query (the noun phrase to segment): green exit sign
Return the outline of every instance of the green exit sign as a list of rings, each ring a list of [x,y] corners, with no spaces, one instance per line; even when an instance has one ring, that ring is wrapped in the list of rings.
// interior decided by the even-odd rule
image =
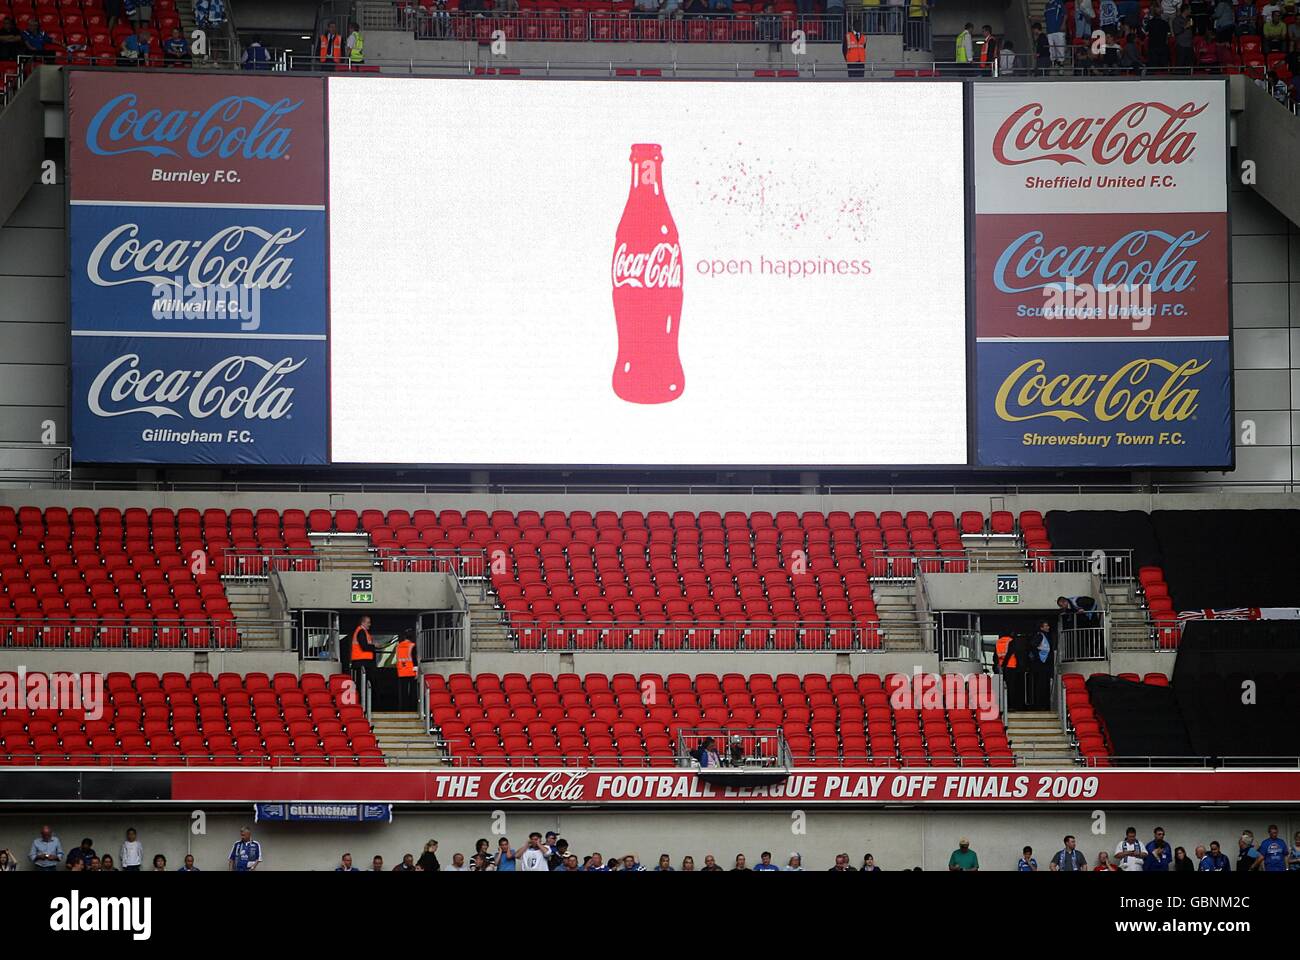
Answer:
[[[355,591],[351,593],[351,603],[356,604],[367,604],[374,603],[373,592],[359,592]]]
[[[999,605],[1008,604],[1019,604],[1020,600],[1019,594],[1011,593],[1005,593],[997,595],[997,602]]]

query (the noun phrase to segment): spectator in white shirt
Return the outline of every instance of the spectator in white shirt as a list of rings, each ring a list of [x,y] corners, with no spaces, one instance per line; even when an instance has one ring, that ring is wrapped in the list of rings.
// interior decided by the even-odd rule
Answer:
[[[1115,852],[1116,861],[1120,870],[1126,872],[1141,872],[1144,868],[1144,860],[1147,855],[1145,848],[1137,838],[1136,828],[1131,827],[1126,830],[1125,838],[1117,846]]]
[[[531,832],[528,838],[528,845],[518,857],[516,870],[527,872],[548,872],[549,868],[546,854],[542,847],[542,835],[538,832]]]
[[[137,832],[133,827],[126,831],[125,840],[121,847],[120,865],[123,871],[138,871],[142,870],[143,849],[142,844],[137,838]]]
[[[452,858],[451,865],[445,869],[454,872],[471,872],[469,867],[466,866],[463,853],[455,853]]]

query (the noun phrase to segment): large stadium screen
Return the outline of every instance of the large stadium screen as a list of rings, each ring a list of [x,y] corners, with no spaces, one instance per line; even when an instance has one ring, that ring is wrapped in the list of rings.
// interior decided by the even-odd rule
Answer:
[[[332,451],[335,461],[393,463],[698,465],[963,464],[967,461],[963,183],[960,85],[765,85],[707,82],[631,84],[573,81],[479,83],[457,80],[334,78],[329,84]]]

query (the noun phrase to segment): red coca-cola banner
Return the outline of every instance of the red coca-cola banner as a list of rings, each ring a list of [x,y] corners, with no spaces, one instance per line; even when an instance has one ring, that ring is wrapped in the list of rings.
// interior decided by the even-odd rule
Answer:
[[[420,771],[316,770],[186,770],[172,774],[172,799],[190,802],[313,801],[423,803],[452,806],[465,804],[626,805],[636,804],[721,806],[755,804],[799,805],[956,804],[1029,805],[1072,803],[1173,805],[1219,803],[1300,804],[1300,770],[1116,770],[1040,771],[1016,769],[809,769],[793,771],[782,783],[766,786],[722,786],[706,783],[694,769],[530,769]]]
[[[181,73],[89,72],[73,71],[69,79],[68,111],[71,198],[74,202],[254,204],[323,206],[325,201],[324,80],[275,76],[202,75]]]
[[[1176,338],[1229,336],[1226,248],[1228,225],[1227,213],[1149,214],[984,214],[976,218],[977,337],[1056,337],[1070,339],[1102,337]]]

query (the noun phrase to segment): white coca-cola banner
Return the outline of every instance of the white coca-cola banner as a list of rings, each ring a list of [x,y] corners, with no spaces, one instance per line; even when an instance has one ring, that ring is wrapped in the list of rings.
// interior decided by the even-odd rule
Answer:
[[[1227,210],[1227,86],[1223,79],[1101,83],[1089,82],[1020,82],[976,84],[974,94],[974,149],[976,213],[1181,213],[1222,212]]]
[[[486,83],[453,79],[336,77],[329,79],[332,449],[335,462],[519,465],[958,465],[967,461],[962,89],[952,84],[615,83],[561,80]]]

